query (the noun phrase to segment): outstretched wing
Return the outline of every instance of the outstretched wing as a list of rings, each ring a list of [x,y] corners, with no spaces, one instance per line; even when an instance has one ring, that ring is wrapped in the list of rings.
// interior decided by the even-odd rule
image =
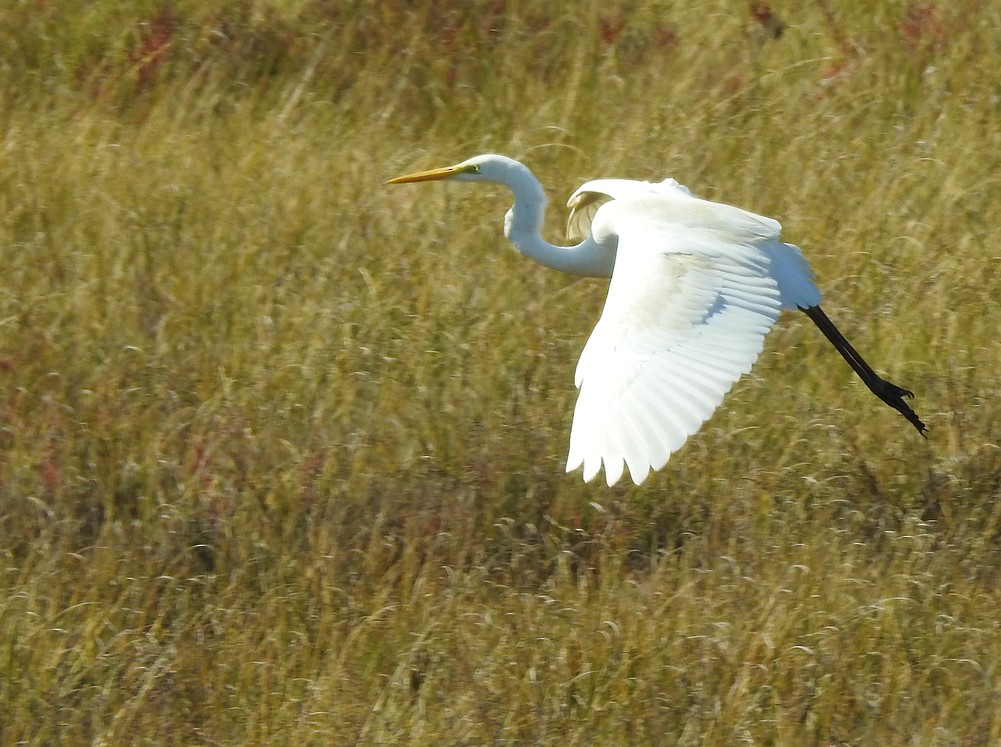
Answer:
[[[627,465],[633,481],[639,485],[652,469],[662,468],[672,454],[710,417],[734,383],[749,370],[763,348],[764,339],[783,306],[772,263],[779,227],[774,221],[738,209],[677,194],[617,199],[602,206],[594,221],[594,234],[617,237],[617,255],[604,310],[582,353],[574,379],[580,391],[573,419],[567,472],[583,465],[584,480],[591,480],[604,464],[607,485],[617,483]]]

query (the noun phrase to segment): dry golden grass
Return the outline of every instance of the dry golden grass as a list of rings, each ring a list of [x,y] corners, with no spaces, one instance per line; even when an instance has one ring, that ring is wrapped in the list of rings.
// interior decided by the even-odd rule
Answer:
[[[563,744],[984,745],[1001,743],[1001,557],[1000,260],[1001,230],[1001,10],[996,3],[851,3],[612,2],[563,11],[538,0],[477,2],[442,11],[436,3],[351,4],[301,0],[128,3],[12,2],[0,11],[0,365],[0,744]],[[807,319],[783,317],[760,360],[708,425],[642,487],[587,485],[562,472],[573,403],[572,367],[603,302],[604,285],[536,268],[502,241],[503,190],[450,185],[383,188],[386,177],[489,150],[525,159],[551,191],[550,236],[560,233],[561,199],[588,177],[677,178],[698,193],[778,217],[814,263],[830,314],[877,369],[916,392],[915,407],[931,428],[927,441],[869,395]]]

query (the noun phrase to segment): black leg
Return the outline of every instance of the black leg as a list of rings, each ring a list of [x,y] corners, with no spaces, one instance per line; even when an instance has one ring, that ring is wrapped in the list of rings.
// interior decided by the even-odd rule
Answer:
[[[872,392],[885,403],[899,412],[923,435],[927,429],[925,425],[907,403],[902,399],[906,397],[913,398],[913,393],[881,378],[871,368],[851,345],[818,305],[802,309],[824,334]]]

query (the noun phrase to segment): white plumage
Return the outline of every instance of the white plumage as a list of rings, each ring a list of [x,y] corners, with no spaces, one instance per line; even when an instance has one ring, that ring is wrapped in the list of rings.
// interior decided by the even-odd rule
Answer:
[[[604,466],[607,485],[615,485],[627,468],[636,485],[665,465],[669,458],[710,417],[738,378],[748,372],[764,346],[764,338],[782,309],[801,309],[809,315],[874,393],[901,413],[923,433],[924,425],[901,398],[912,394],[876,376],[818,307],[821,297],[799,247],[779,241],[779,222],[735,207],[698,198],[671,178],[658,183],[602,178],[583,185],[569,197],[568,236],[581,242],[571,247],[553,246],[540,237],[546,200],[541,185],[524,165],[503,156],[483,155],[446,168],[397,177],[389,184],[445,179],[502,183],[512,190],[516,201],[505,217],[505,234],[523,254],[549,267],[581,275],[611,278],[604,309],[582,352],[574,379],[580,391],[573,418],[567,472],[583,467],[584,480],[591,481]]]
[[[590,232],[600,244],[616,243],[616,258],[604,310],[586,345],[576,369],[575,382],[580,389],[571,432],[567,471],[583,466],[584,480],[591,480],[604,464],[606,482],[611,486],[620,479],[625,465],[636,484],[665,465],[672,453],[710,417],[734,383],[749,370],[763,348],[764,338],[783,307],[815,306],[821,298],[798,248],[778,242],[779,223],[727,205],[700,200],[672,179],[658,184],[607,179],[586,183],[569,198],[570,224],[581,236]],[[612,199],[592,211],[598,193]]]

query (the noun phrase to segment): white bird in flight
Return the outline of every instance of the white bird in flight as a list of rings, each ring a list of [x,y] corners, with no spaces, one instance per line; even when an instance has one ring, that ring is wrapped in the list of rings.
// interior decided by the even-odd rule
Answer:
[[[594,479],[603,464],[609,487],[620,479],[626,466],[636,485],[662,466],[713,413],[735,382],[750,369],[763,348],[764,338],[782,309],[799,309],[808,315],[877,397],[901,413],[922,435],[927,428],[903,398],[914,394],[881,378],[857,353],[819,306],[821,295],[799,247],[779,241],[780,223],[730,205],[702,200],[671,178],[658,183],[618,179],[599,179],[582,184],[569,198],[568,237],[581,243],[567,247],[551,245],[541,237],[546,199],[542,186],[526,165],[504,156],[487,153],[452,166],[396,177],[386,184],[445,180],[498,183],[512,190],[515,203],[505,216],[504,234],[521,253],[543,265],[572,274],[611,279],[604,309],[582,352],[574,379],[579,392],[571,429],[567,473],[582,466],[584,481]]]

